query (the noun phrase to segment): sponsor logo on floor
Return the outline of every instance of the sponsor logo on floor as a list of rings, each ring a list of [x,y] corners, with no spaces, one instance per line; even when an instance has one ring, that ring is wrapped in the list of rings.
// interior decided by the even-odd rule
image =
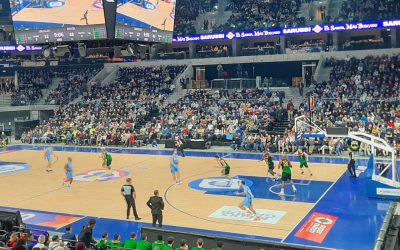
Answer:
[[[94,170],[89,170],[74,176],[74,180],[76,181],[97,182],[106,182],[123,178],[129,176],[129,172],[128,171],[120,170],[112,169],[114,170],[100,169],[96,169]]]
[[[239,185],[240,179],[232,178],[234,179],[229,180],[226,178],[210,178],[206,179],[202,179],[200,183],[199,184],[199,188],[204,189],[221,190],[219,189],[227,190],[227,189],[231,190],[235,190],[239,189],[240,186]]]
[[[323,243],[330,230],[331,230],[338,219],[338,217],[330,215],[315,212],[311,216],[302,226],[299,230],[294,236],[300,238],[307,240],[319,243]]]
[[[255,220],[255,216],[247,211],[241,210],[240,208],[231,206],[224,206],[217,210],[208,216],[211,218],[242,221],[253,222],[257,222],[267,224],[277,224],[286,214],[286,212],[282,211],[271,210],[261,209],[255,209],[261,220]]]
[[[18,163],[4,162],[0,162],[0,175],[4,175],[17,173],[27,171],[31,169],[31,166],[23,163]]]
[[[246,178],[242,178],[237,176],[233,176],[230,180],[224,177],[214,177],[195,180],[189,183],[189,186],[194,189],[209,192],[220,192],[225,191],[230,192],[234,191],[239,190],[240,187],[239,182],[243,180],[244,181],[245,181],[247,186],[251,187],[254,183]]]

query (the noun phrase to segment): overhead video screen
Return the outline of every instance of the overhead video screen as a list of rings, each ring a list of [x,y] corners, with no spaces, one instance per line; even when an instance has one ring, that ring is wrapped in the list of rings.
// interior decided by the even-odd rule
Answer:
[[[247,38],[275,36],[298,34],[311,34],[316,33],[391,28],[400,27],[400,0],[370,0],[366,1],[352,0],[344,1],[333,9],[329,1],[267,0],[228,0],[224,1],[212,0],[177,0],[176,15],[174,30],[174,42],[183,42]]]
[[[138,40],[156,42],[171,42],[175,16],[175,0],[118,0],[116,19],[117,24],[116,31],[116,38],[132,40]]]
[[[18,44],[29,43],[28,44],[67,41],[102,39],[106,38],[106,34],[104,13],[102,4],[102,0],[10,0],[10,3],[14,28],[16,32],[16,39]]]

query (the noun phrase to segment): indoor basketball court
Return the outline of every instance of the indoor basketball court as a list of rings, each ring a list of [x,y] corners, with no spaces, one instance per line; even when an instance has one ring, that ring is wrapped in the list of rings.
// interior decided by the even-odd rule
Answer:
[[[174,13],[174,5],[160,0],[151,0],[145,2],[145,6],[149,6],[145,8],[136,4],[128,2],[128,3],[122,5],[117,8],[117,13],[133,19],[147,24],[160,30],[173,31],[174,21],[173,15]]]
[[[295,195],[287,185],[284,196],[277,195],[280,189],[280,181],[276,182],[270,177],[266,178],[267,166],[261,160],[261,154],[231,153],[219,153],[231,166],[232,185],[222,177],[213,152],[187,152],[187,158],[179,157],[183,185],[175,185],[170,174],[169,163],[171,151],[163,150],[111,149],[106,150],[113,155],[112,173],[101,167],[100,148],[78,147],[55,147],[54,173],[45,172],[46,162],[43,157],[44,146],[13,146],[0,155],[0,180],[1,207],[20,208],[33,211],[43,210],[43,204],[46,204],[46,212],[61,214],[66,213],[75,215],[66,219],[65,223],[58,224],[54,229],[59,230],[72,221],[77,222],[83,218],[90,216],[99,218],[116,220],[120,223],[125,223],[126,209],[125,202],[120,193],[120,188],[128,176],[132,178],[137,195],[136,206],[143,223],[151,223],[151,215],[146,203],[155,189],[159,190],[166,204],[164,212],[164,225],[210,231],[224,235],[242,235],[267,240],[297,243],[302,237],[296,234],[309,216],[315,216],[316,212],[330,215],[336,221],[335,230],[347,215],[343,213],[342,218],[333,215],[349,204],[347,200],[352,201],[351,206],[357,206],[356,199],[347,187],[351,181],[346,174],[346,159],[322,157],[310,157],[310,167],[314,176],[300,174],[299,164],[296,160],[297,156],[289,157],[293,164],[292,176],[298,191]],[[261,221],[256,221],[236,206],[245,198],[236,195],[239,180],[246,180],[255,197],[254,207],[261,216]],[[61,186],[65,176],[63,167],[69,155],[73,159],[75,180],[72,189]],[[13,183],[22,182],[23,186],[14,188]]]
[[[14,22],[24,22],[43,23],[45,29],[49,23],[59,24],[76,25],[87,25],[84,16],[87,10],[87,20],[89,25],[104,24],[105,22],[103,10],[102,6],[98,0],[58,0],[56,1],[46,1],[50,3],[55,3],[49,8],[36,8],[26,7],[21,10],[13,16]]]

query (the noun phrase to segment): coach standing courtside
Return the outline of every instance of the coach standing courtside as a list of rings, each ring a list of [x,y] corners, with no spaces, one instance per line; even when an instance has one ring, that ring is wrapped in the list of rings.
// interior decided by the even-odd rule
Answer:
[[[131,206],[135,217],[135,220],[139,220],[141,219],[138,215],[136,209],[135,203],[136,195],[135,190],[132,184],[131,183],[131,178],[127,178],[126,181],[126,182],[121,188],[121,194],[125,199],[127,206],[127,219],[129,219],[130,213]]]
[[[162,211],[164,208],[164,203],[162,197],[159,197],[159,191],[157,190],[154,191],[154,196],[150,197],[149,202],[148,200],[147,205],[151,210],[153,220],[152,224],[154,228],[155,227],[158,220],[159,227],[162,227],[162,223],[163,219]]]

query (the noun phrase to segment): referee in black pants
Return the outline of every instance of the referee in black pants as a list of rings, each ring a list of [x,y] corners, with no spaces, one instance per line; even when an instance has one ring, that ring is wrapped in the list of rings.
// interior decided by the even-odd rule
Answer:
[[[136,195],[135,190],[132,184],[131,183],[131,178],[127,178],[126,181],[126,182],[121,188],[121,194],[125,199],[127,206],[127,219],[129,219],[130,213],[130,209],[132,206],[133,213],[135,217],[135,220],[139,220],[141,219],[138,215],[136,209],[135,203]]]
[[[349,154],[349,159],[350,157],[348,164],[347,169],[348,167],[349,174],[350,172],[351,177],[355,177],[355,178],[357,177],[355,169],[355,160],[353,159],[353,155],[351,151]]]
[[[164,208],[164,203],[162,197],[159,197],[159,191],[157,190],[154,191],[154,196],[150,197],[149,201],[147,202],[147,206],[151,209],[152,217],[153,218],[152,223],[153,227],[155,227],[158,220],[159,227],[162,227],[163,216],[162,211]]]

